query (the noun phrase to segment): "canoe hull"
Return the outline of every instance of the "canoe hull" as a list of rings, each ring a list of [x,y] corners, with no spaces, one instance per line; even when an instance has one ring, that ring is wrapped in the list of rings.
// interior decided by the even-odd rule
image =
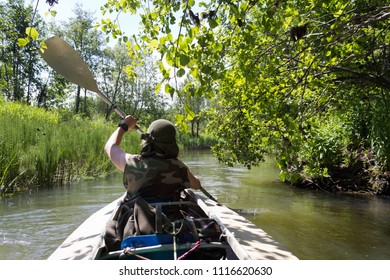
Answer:
[[[206,216],[217,221],[223,232],[225,244],[202,244],[198,246],[204,246],[224,247],[227,253],[227,259],[252,260],[268,260],[272,259],[277,260],[281,259],[286,260],[297,259],[293,254],[284,248],[269,235],[249,221],[232,210],[200,194],[196,194],[189,190],[187,192],[193,202],[199,206]],[[118,257],[118,252],[110,253],[106,252],[105,247],[104,238],[106,223],[113,218],[116,212],[124,198],[124,196],[109,204],[92,215],[73,232],[52,254],[48,259],[77,260],[114,259]],[[140,255],[154,259],[174,259],[172,244],[150,244],[142,250],[148,249],[153,250],[149,253],[145,252],[139,254],[131,252],[125,257],[129,259],[140,259],[135,255]],[[192,249],[195,244],[186,243],[188,244],[177,244],[184,248],[179,247],[177,251],[177,257]]]

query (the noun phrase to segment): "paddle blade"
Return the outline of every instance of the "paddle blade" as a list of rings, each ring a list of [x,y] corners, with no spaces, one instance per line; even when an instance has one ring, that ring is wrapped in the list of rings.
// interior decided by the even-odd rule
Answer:
[[[98,94],[103,101],[110,106],[120,116],[123,118],[127,115],[113,104],[99,89],[93,75],[87,65],[78,53],[66,42],[61,38],[57,36],[53,36],[45,41],[47,49],[40,53],[42,57],[51,68],[71,82]],[[135,128],[141,133],[143,132],[137,127]]]
[[[57,36],[53,36],[45,41],[47,48],[43,50],[45,51],[40,53],[42,57],[51,68],[71,82],[93,92],[100,93],[100,91],[92,74],[88,67],[84,61],[78,53],[66,42],[61,38]]]

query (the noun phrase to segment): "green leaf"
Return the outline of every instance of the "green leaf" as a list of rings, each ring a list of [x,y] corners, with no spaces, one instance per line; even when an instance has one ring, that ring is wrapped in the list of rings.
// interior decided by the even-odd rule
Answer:
[[[29,38],[18,38],[18,45],[19,47],[23,47],[27,45],[30,41]]]
[[[34,40],[38,39],[39,35],[39,34],[35,28],[31,27],[27,27],[26,30],[26,32],[25,33]]]
[[[151,49],[156,49],[159,45],[159,44],[158,40],[154,39],[150,41],[149,46]]]
[[[175,122],[178,123],[185,121],[184,120],[184,115],[180,114],[177,114],[175,117]]]
[[[280,181],[285,182],[287,178],[287,172],[285,171],[281,171],[279,175],[279,177]]]
[[[137,42],[136,45],[135,43],[133,47],[135,51],[140,51],[141,49],[141,48]]]
[[[291,16],[287,16],[289,17],[285,17],[283,25],[283,27],[287,29],[290,25],[292,21],[293,17]]]
[[[187,64],[190,62],[190,58],[186,55],[180,55],[180,65],[183,66],[189,65]]]
[[[155,89],[155,93],[158,94],[160,93],[160,91],[162,83],[158,83]]]
[[[174,60],[171,53],[169,52],[168,52],[165,57],[165,59],[169,66],[173,66],[175,65]]]
[[[47,49],[47,45],[46,45],[45,41],[42,41],[40,44],[40,52],[43,53],[44,53],[45,49]]]
[[[209,19],[208,21],[210,28],[214,29],[215,28],[219,25],[217,21],[214,19]]]
[[[301,177],[300,173],[293,173],[290,178],[290,182],[293,184],[297,183],[298,180],[302,178]]]
[[[187,123],[186,123],[183,115],[181,114],[177,114],[175,117],[175,122],[179,129],[179,130],[183,131],[187,133],[189,131]]]
[[[222,51],[223,50],[223,46],[220,42],[216,42],[215,47],[214,47],[216,51]]]
[[[179,77],[183,77],[185,74],[186,73],[184,69],[182,68],[181,68],[177,71],[176,75]]]
[[[165,92],[169,94],[170,94],[171,98],[172,97],[175,91],[175,90],[171,85],[167,83],[165,86]]]
[[[187,120],[192,121],[196,116],[196,114],[192,111],[190,106],[188,104],[184,104],[184,108],[187,114]]]
[[[193,70],[192,68],[190,72],[191,74],[194,78],[199,78],[199,72],[198,68],[193,68]]]
[[[333,14],[334,17],[336,18],[340,17],[343,13],[343,10],[340,10],[334,13]]]

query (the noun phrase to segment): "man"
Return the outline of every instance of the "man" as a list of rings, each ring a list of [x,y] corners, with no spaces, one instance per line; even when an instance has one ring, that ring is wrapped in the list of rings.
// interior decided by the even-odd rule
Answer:
[[[136,126],[137,120],[132,116],[128,114],[118,126],[108,140],[105,146],[105,150],[112,162],[120,171],[124,172],[124,185],[127,190],[130,199],[139,195],[148,202],[167,201],[175,200],[177,195],[185,188],[200,189],[201,185],[199,179],[194,176],[186,165],[177,158],[179,151],[176,141],[176,130],[172,123],[166,120],[157,120],[151,123],[146,133],[142,133],[141,151],[139,155],[134,155],[126,153],[120,146],[123,137],[127,130],[134,130]]]

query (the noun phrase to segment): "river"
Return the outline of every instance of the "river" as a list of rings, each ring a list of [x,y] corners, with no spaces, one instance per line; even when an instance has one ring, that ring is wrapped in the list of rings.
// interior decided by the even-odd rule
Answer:
[[[201,180],[204,188],[225,205],[236,210],[268,233],[276,240],[281,243],[300,259],[317,260],[367,260],[390,259],[390,199],[364,195],[337,195],[324,192],[297,189],[278,182],[278,170],[271,159],[251,170],[239,167],[231,168],[217,162],[206,152],[183,154],[182,158],[192,170]],[[9,198],[2,198],[0,204],[0,259],[28,260],[45,259],[56,249],[69,234],[91,214],[120,196],[124,190],[121,185],[121,175],[117,175],[103,180],[81,182],[70,186],[36,190]]]

